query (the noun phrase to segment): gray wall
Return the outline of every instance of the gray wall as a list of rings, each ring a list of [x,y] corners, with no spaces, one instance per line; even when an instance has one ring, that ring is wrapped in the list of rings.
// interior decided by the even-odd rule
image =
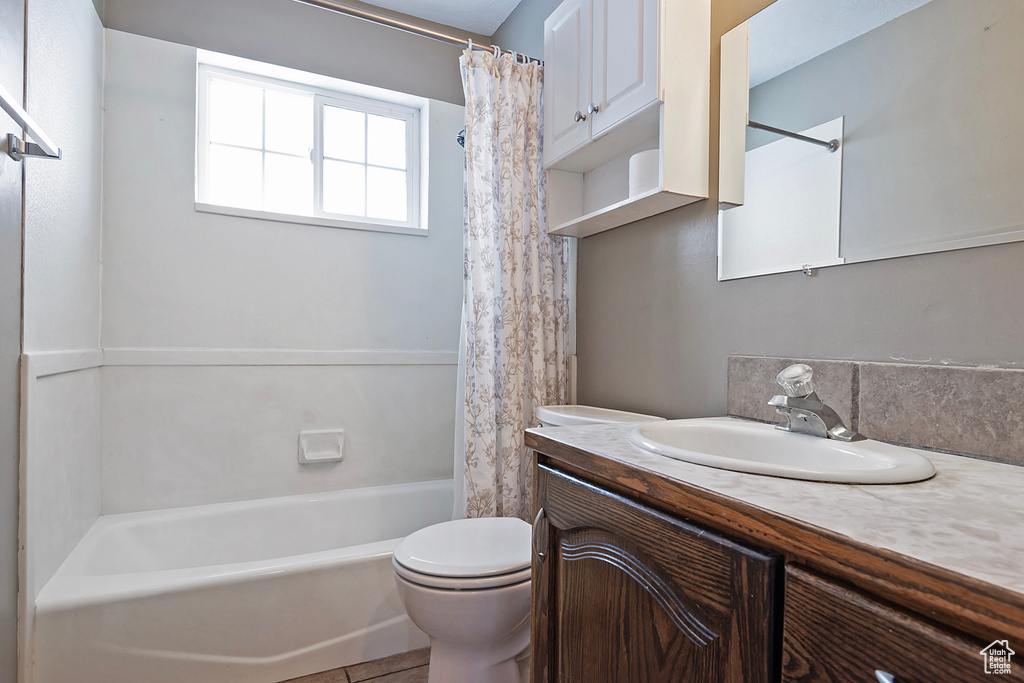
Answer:
[[[726,360],[729,353],[809,358],[920,361],[1017,366],[1024,364],[1024,270],[1024,244],[1017,243],[836,267],[819,271],[813,278],[796,272],[721,283],[717,282],[717,153],[711,154],[711,199],[579,241],[578,312],[579,402],[679,417],[724,414],[726,410]],[[714,0],[712,10],[712,151],[718,148],[719,36],[769,4],[768,0]],[[516,14],[537,8],[533,25],[510,24],[500,30],[502,47],[526,51],[536,48],[542,15],[551,0],[525,0]]]
[[[502,24],[492,37],[492,43],[507,49],[513,49],[538,59],[543,59],[543,22],[559,4],[562,0],[522,0],[519,4]]]
[[[458,65],[460,48],[286,0],[104,0],[105,27],[122,31],[295,68],[458,104],[463,104],[463,93]],[[484,42],[484,37],[415,20],[448,33]],[[377,13],[388,14],[385,10],[369,8]]]
[[[21,166],[3,153],[0,157],[0,681],[15,681],[17,677],[18,503],[19,412],[19,363],[21,332],[22,194]],[[0,82],[16,97],[20,97],[23,85],[24,23],[24,0],[0,0]],[[15,131],[15,123],[4,113],[0,113],[0,132]]]

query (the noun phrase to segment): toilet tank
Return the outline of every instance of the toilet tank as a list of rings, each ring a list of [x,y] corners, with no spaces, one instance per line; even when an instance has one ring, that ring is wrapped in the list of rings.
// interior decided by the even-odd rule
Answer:
[[[545,406],[537,408],[536,417],[540,427],[567,426],[575,426],[591,424],[614,423],[627,423],[661,421],[665,418],[649,415],[581,405],[563,405],[559,406]]]

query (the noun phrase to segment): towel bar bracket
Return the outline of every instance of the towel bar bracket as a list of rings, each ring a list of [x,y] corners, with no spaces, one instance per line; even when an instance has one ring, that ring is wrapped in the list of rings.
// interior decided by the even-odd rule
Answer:
[[[16,135],[12,133],[7,133],[7,140],[6,153],[13,159],[20,162],[24,158],[28,157],[54,159],[61,159],[62,153],[58,147],[56,155],[48,154],[40,145],[22,140]]]

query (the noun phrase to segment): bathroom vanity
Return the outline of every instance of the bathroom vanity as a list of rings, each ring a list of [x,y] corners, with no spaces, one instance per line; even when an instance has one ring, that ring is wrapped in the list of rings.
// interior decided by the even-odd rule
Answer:
[[[1001,640],[1022,653],[999,680],[1024,681],[1024,499],[1024,468],[944,454],[927,454],[937,470],[934,478],[913,484],[870,486],[799,481],[726,471],[669,459],[632,446],[627,437],[631,424],[527,430],[526,443],[537,452],[536,517],[534,528],[532,644],[534,683],[561,681],[695,681],[848,681],[881,682],[992,681],[985,666],[997,667]]]

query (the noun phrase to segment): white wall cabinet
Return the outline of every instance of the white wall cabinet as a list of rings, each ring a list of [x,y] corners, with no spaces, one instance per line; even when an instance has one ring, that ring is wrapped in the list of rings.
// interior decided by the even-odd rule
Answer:
[[[556,162],[657,100],[658,0],[566,0],[545,22],[546,97],[549,104],[545,107],[546,153],[550,164]]]
[[[590,129],[584,117],[589,103],[590,91],[591,0],[565,0],[545,22],[545,54],[548,59],[545,70],[545,95],[544,116],[546,157],[552,159],[564,157],[589,140]]]
[[[710,0],[565,0],[545,21],[544,163],[549,172],[549,233],[583,237],[708,197],[710,74]],[[629,158],[636,152],[659,149],[659,186],[629,196]]]

